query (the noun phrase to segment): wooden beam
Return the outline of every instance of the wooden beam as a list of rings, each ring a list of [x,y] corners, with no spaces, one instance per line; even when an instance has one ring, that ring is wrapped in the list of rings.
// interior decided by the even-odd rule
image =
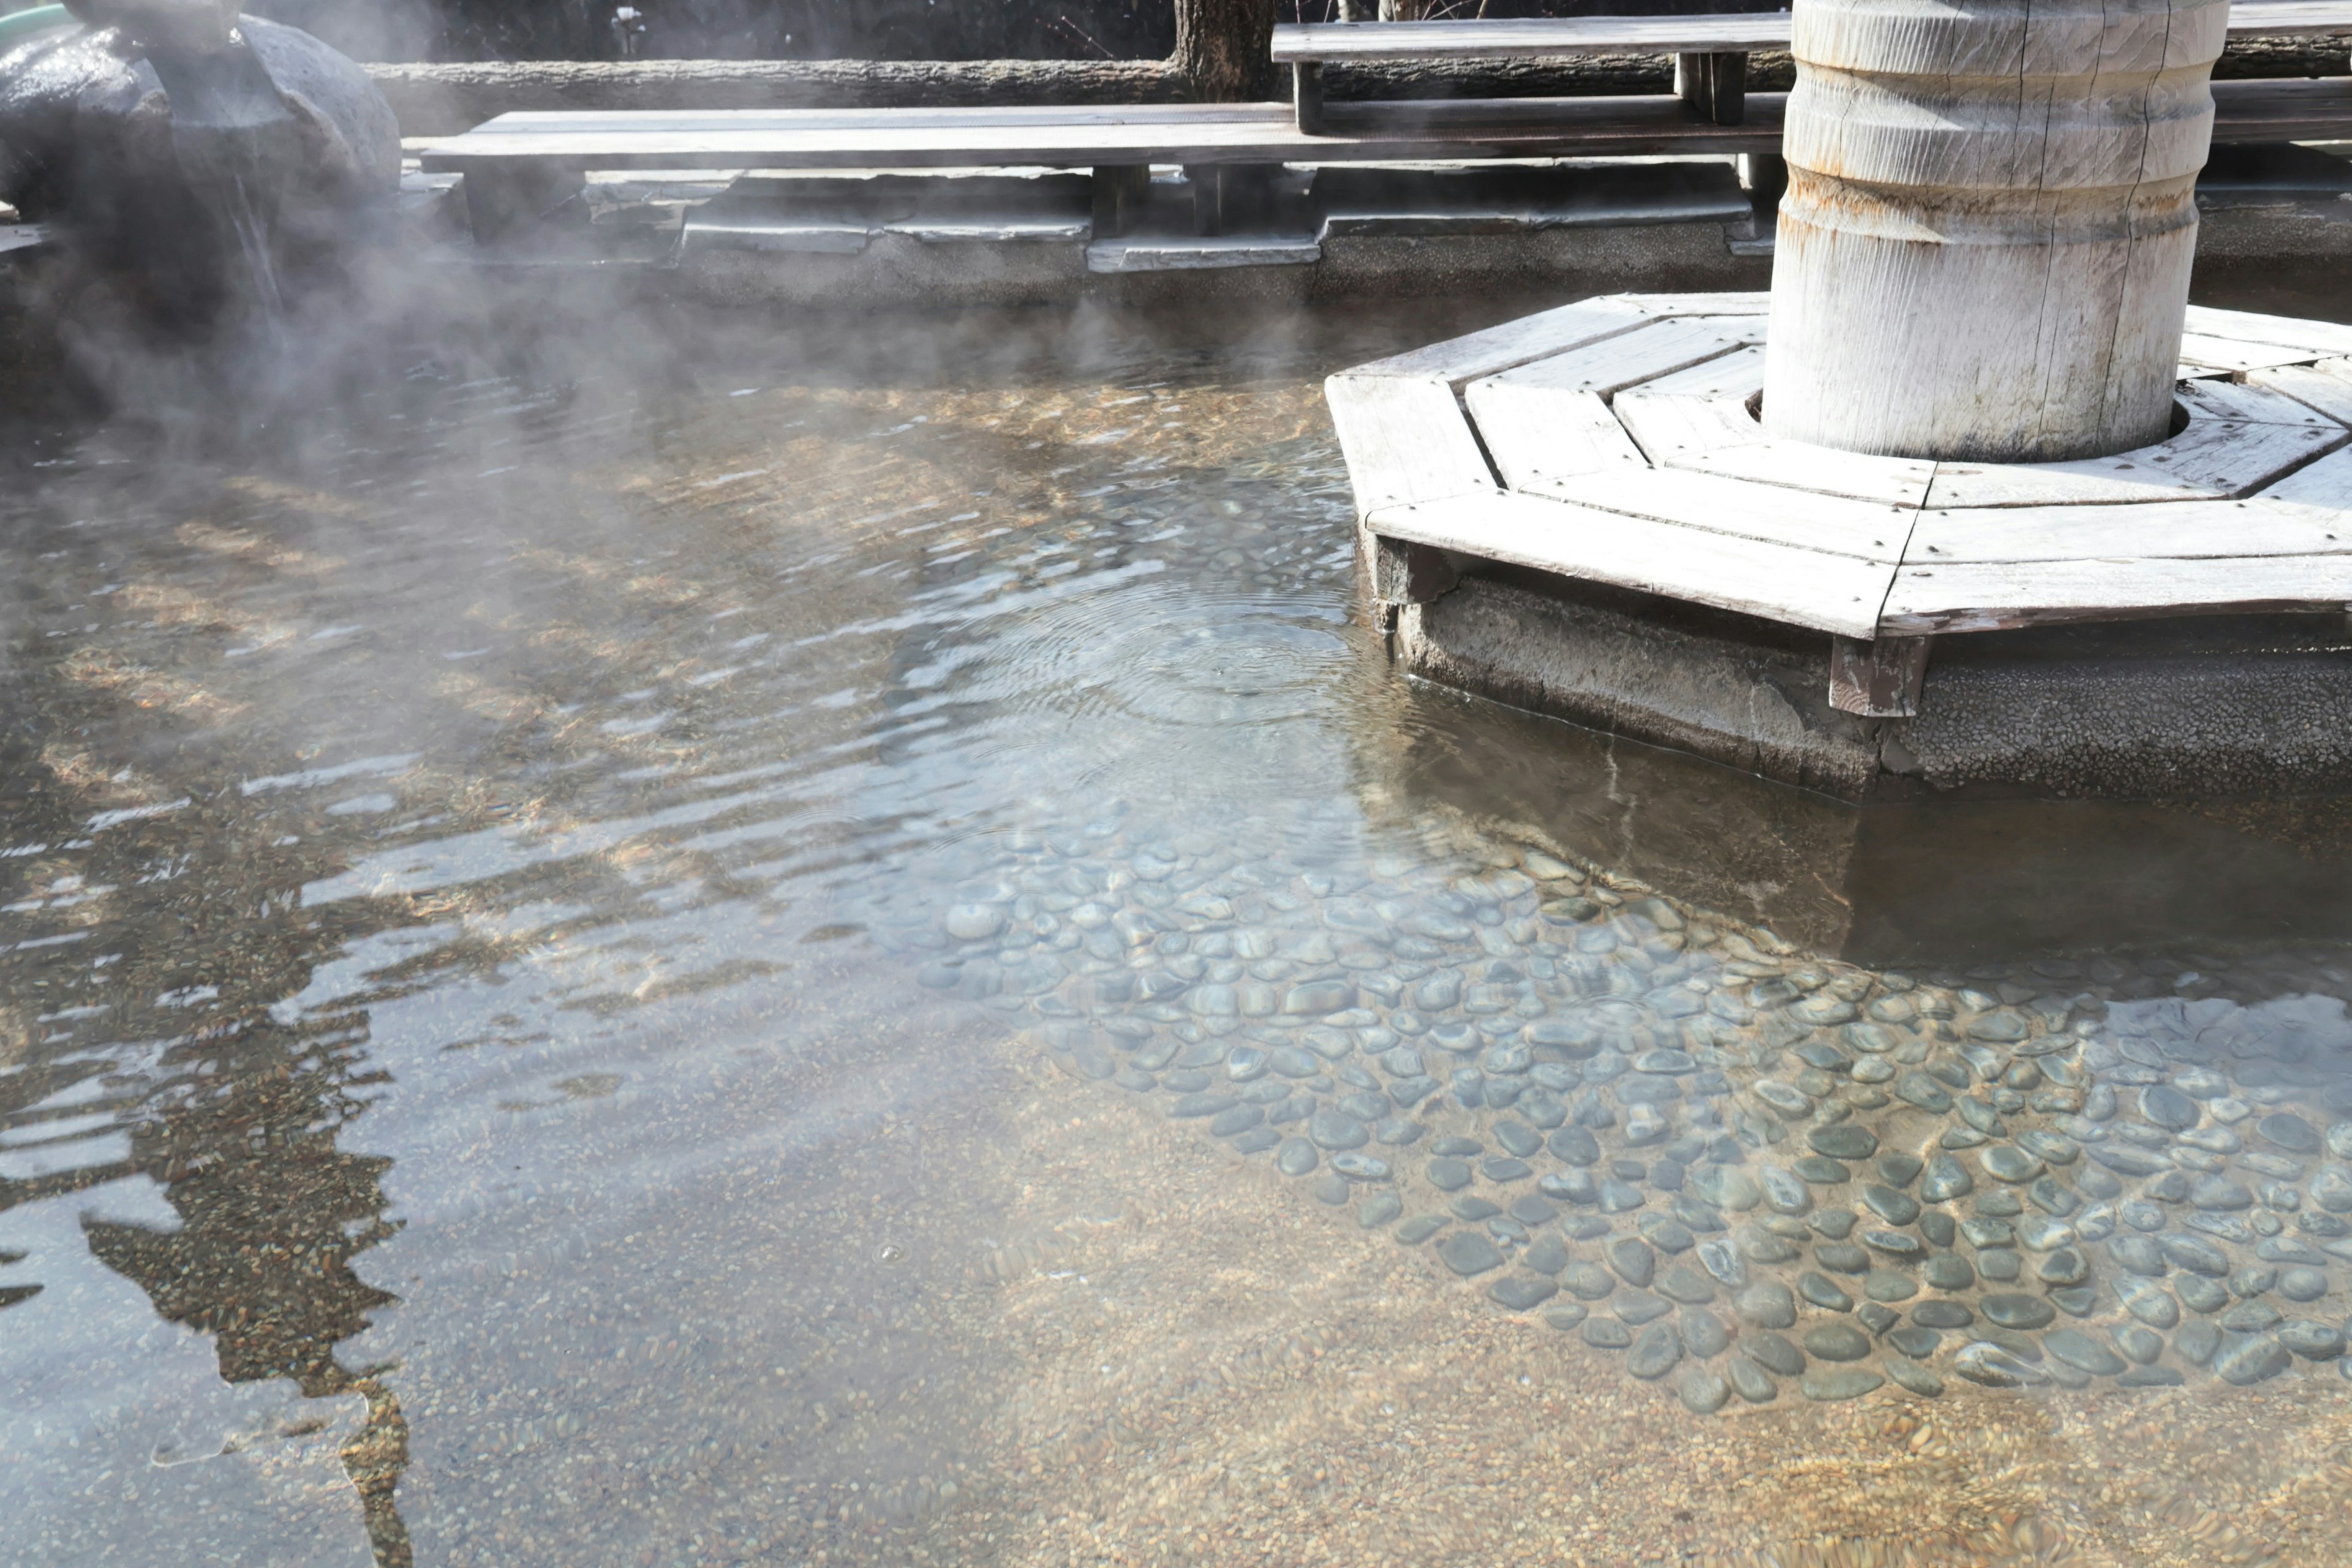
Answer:
[[[1738,125],[1744,118],[1748,55],[1741,52],[1683,52],[1676,55],[1675,76],[1676,95],[1697,117],[1716,125]]]
[[[1915,718],[1932,639],[1926,637],[1881,637],[1868,641],[1841,636],[1832,637],[1829,687],[1830,704],[1838,710],[1869,718]]]
[[[1141,211],[1149,194],[1150,165],[1142,163],[1097,165],[1091,170],[1093,229],[1095,238],[1110,238],[1126,235]]]

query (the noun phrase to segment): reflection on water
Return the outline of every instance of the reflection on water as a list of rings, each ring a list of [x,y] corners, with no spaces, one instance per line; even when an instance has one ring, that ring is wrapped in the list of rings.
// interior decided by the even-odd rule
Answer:
[[[1320,408],[1321,374],[1443,331],[1428,320],[1183,330],[1081,314],[693,342],[655,367],[623,348],[493,373],[447,346],[258,457],[159,462],[122,428],[35,444],[10,489],[0,883],[0,1531],[32,1561],[456,1563],[1420,1561],[1856,1560],[2215,1562],[2340,1558],[2352,1183],[2341,956],[2288,926],[2186,949],[2144,921],[2123,952],[2078,952],[2048,887],[1985,876],[1972,911],[1880,943],[2019,923],[2030,946],[1990,966],[1883,972],[1843,963],[1871,878],[1965,888],[1970,861],[1867,845],[1843,807],[1394,682],[1353,603],[1346,480]],[[2290,852],[2275,822],[2147,812],[2116,837],[2209,835],[2210,858]]]

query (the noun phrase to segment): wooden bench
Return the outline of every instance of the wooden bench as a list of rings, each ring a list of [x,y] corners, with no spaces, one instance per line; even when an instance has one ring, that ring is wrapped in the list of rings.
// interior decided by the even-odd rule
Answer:
[[[1747,54],[1788,45],[1786,12],[1695,17],[1596,17],[1533,21],[1305,25],[1276,28],[1273,57],[1294,65],[1299,95],[1295,103],[507,113],[423,152],[425,171],[460,173],[477,240],[492,240],[576,195],[589,169],[782,170],[1048,167],[1091,171],[1097,238],[1124,235],[1145,196],[1151,165],[1182,164],[1191,181],[1198,231],[1223,234],[1284,164],[1778,153],[1786,95],[1745,90]],[[1678,95],[1321,102],[1319,68],[1324,62],[1552,56],[1599,52],[1674,53],[1681,63]],[[2216,81],[2216,143],[2260,143],[2352,139],[2352,79]],[[2352,0],[2254,0],[2233,8],[2231,36],[2352,36]]]
[[[1272,58],[1293,68],[1295,121],[1303,132],[1318,133],[1328,122],[1321,72],[1326,65],[1381,66],[1475,59],[1542,59],[1599,55],[1674,55],[1677,98],[1696,117],[1724,126],[1742,123],[1748,55],[1789,49],[1791,14],[1783,11],[1723,15],[1283,25],[1273,29]],[[2307,36],[2352,37],[2352,5],[2339,0],[2251,0],[2231,6],[2230,37]]]

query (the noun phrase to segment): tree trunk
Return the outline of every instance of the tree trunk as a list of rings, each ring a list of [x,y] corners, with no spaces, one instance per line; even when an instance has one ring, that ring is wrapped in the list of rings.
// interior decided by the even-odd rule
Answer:
[[[1276,0],[1178,0],[1176,46],[1171,63],[1191,85],[1192,96],[1200,101],[1250,101],[1274,97],[1270,47]]]
[[[1962,0],[1948,8],[1908,0],[1798,0],[1793,19],[1798,84],[1789,101],[1784,145],[1790,184],[1780,209],[1763,418],[1772,434],[1866,453],[2000,461],[2074,459],[2147,446],[2167,435],[2197,223],[2193,189],[2212,133],[2210,70],[2225,40],[2227,0]]]

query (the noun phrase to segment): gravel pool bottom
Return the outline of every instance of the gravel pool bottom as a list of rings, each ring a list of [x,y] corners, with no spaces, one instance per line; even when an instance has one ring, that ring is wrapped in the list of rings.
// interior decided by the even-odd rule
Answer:
[[[2352,1029],[2342,948],[2282,941],[2067,947],[1891,971],[1808,950],[1758,918],[1645,887],[1637,802],[1684,790],[1702,822],[1741,782],[1394,680],[1356,605],[1349,497],[1318,387],[1328,370],[1444,333],[1427,310],[1189,325],[1086,312],[705,336],[652,374],[620,345],[494,367],[446,342],[267,445],[164,454],[129,426],[43,434],[15,453],[0,562],[10,599],[0,753],[0,1537],[13,1559],[63,1563],[2315,1563],[2352,1561]],[[1557,814],[1496,785],[1506,753],[1557,781]]]

